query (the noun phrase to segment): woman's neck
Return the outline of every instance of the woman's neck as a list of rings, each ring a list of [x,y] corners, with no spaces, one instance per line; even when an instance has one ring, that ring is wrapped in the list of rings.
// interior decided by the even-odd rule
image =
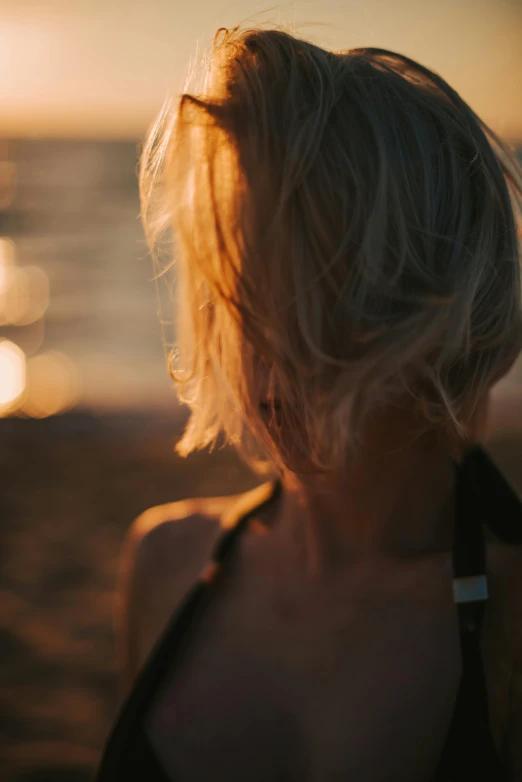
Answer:
[[[375,421],[365,440],[357,462],[339,473],[326,475],[285,473],[282,479],[283,489],[281,501],[275,511],[274,532],[277,539],[292,549],[292,560],[313,579],[320,579],[361,561],[381,557],[393,559],[415,558],[449,550],[451,546],[453,518],[453,491],[455,479],[455,466],[449,451],[433,431],[413,438],[407,433],[412,431],[403,414],[396,414]]]

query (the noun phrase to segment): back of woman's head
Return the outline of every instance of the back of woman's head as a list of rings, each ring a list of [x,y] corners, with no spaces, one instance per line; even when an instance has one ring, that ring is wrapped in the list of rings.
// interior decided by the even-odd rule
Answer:
[[[340,467],[355,450],[364,426],[374,412],[390,404],[409,405],[430,425],[458,439],[491,385],[508,371],[522,347],[522,314],[517,223],[522,205],[522,172],[510,147],[496,136],[440,76],[402,55],[382,49],[360,48],[334,54],[279,30],[236,29],[217,32],[209,58],[205,85],[199,95],[182,95],[172,114],[167,104],[149,135],[141,160],[140,183],[144,224],[153,253],[165,228],[173,228],[178,284],[178,346],[168,366],[192,412],[177,452],[184,454],[215,442],[221,432],[251,461],[266,456],[275,463],[326,470]]]

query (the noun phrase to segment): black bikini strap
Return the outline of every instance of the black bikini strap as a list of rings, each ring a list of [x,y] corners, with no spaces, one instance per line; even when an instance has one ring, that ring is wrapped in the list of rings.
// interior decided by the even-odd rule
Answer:
[[[222,564],[232,551],[236,544],[241,532],[245,529],[246,523],[254,514],[279,497],[282,487],[281,481],[277,479],[273,481],[263,484],[242,497],[240,501],[234,505],[232,509],[222,521],[226,531],[218,538],[211,555],[200,576],[200,580],[204,583],[210,583],[220,570]]]
[[[469,455],[456,468],[455,505],[453,540],[453,590],[454,600],[458,607],[459,621],[461,632],[480,632],[488,593],[484,511],[480,503],[469,469]]]
[[[466,710],[462,718],[469,724],[470,719],[481,725],[485,735],[489,735],[489,708],[485,675],[481,649],[481,633],[488,594],[484,510],[479,503],[479,495],[469,470],[470,461],[466,458],[458,468],[456,477],[453,554],[453,588],[454,600],[457,605],[462,665],[462,677],[460,693],[460,707]]]

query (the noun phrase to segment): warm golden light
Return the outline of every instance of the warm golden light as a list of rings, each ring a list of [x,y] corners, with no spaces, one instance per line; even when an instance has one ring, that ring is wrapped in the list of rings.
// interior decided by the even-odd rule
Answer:
[[[50,289],[48,277],[40,267],[34,265],[22,267],[16,266],[15,246],[12,240],[7,237],[0,237],[0,325],[26,326],[42,318],[49,305],[49,297]]]
[[[0,237],[0,313],[2,306],[2,302],[7,293],[7,289],[9,285],[10,273],[14,263],[14,244],[12,240],[7,237]]]
[[[49,281],[44,271],[39,266],[27,266],[22,268],[13,267],[9,271],[7,283],[8,287],[0,313],[0,322],[21,326],[30,324],[41,318],[49,306]]]
[[[4,0],[0,17],[0,74],[4,74],[1,87],[0,135],[4,137],[38,136],[55,137],[140,139],[164,100],[166,88],[175,94],[184,83],[189,62],[196,64],[201,50],[209,44],[216,27],[233,27],[237,22],[282,23],[334,50],[371,45],[403,52],[440,73],[475,110],[502,135],[518,140],[522,133],[522,105],[520,99],[522,60],[520,53],[521,6],[519,0],[488,0],[473,4],[460,0],[440,3],[433,0],[413,5],[411,0],[377,0],[365,3],[351,3],[338,0],[275,4],[249,0],[217,3],[209,0],[183,4],[182,24],[179,19],[180,3],[158,0],[154,3],[84,2],[65,0]],[[92,42],[96,40],[96,56],[92,57]]]
[[[16,345],[8,340],[0,340],[0,416],[4,416],[8,413],[12,412],[15,407],[17,402],[23,395],[26,385],[26,358],[24,352]]]
[[[73,362],[66,356],[56,351],[48,351],[29,359],[27,363],[27,384],[26,391],[20,406],[20,410],[27,415],[34,418],[44,418],[62,412],[74,406],[78,399],[80,383],[77,369]]]

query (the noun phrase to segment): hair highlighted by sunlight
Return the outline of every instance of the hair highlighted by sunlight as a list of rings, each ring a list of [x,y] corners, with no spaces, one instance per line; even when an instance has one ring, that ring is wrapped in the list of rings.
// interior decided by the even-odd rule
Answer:
[[[177,348],[169,356],[169,371],[192,412],[177,451],[183,455],[216,442],[221,432],[260,472],[263,464],[329,470],[340,466],[356,449],[365,423],[372,411],[397,400],[410,400],[426,421],[459,438],[484,394],[511,367],[522,346],[519,223],[522,204],[522,170],[511,147],[500,139],[440,76],[401,54],[372,47],[332,53],[279,29],[235,29],[217,31],[208,59],[204,86],[198,95],[183,93],[174,107],[166,103],[145,142],[140,163],[142,218],[153,257],[160,263],[161,238],[168,229],[174,234],[177,277]]]

